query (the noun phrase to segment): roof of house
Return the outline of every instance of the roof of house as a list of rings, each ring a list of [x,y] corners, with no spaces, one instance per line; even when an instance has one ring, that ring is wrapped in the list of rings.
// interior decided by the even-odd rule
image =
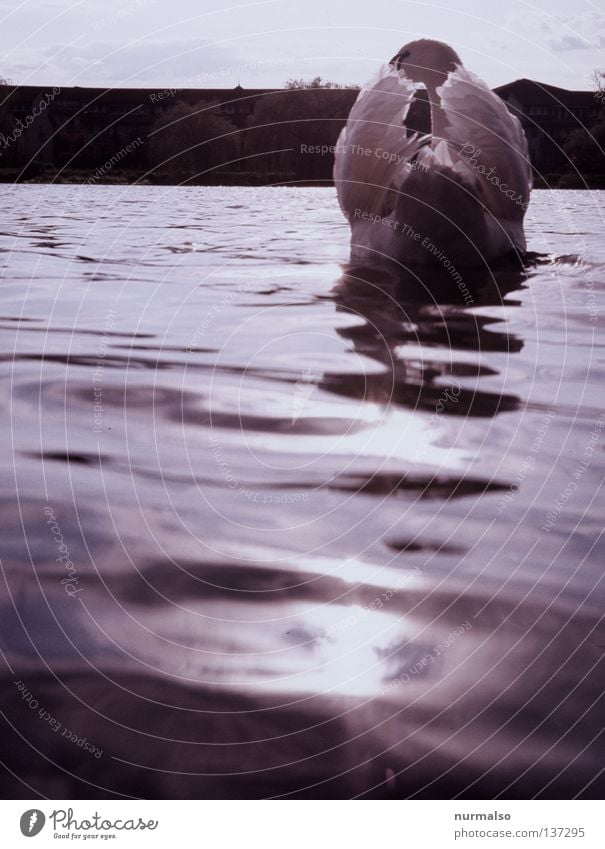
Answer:
[[[233,88],[118,88],[84,87],[77,86],[69,87],[35,86],[0,85],[0,100],[13,96],[25,99],[31,99],[55,92],[53,99],[77,99],[88,103],[109,100],[114,103],[132,104],[147,101],[155,103],[172,100],[183,100],[190,103],[205,100],[216,101],[220,103],[257,98],[279,92],[290,91],[294,94],[310,89],[257,88],[245,89],[239,85]],[[330,88],[312,89],[312,91],[330,94],[336,92],[341,96],[349,90]],[[357,90],[350,90],[352,98],[358,94]]]
[[[170,104],[180,100],[192,105],[204,100],[219,104],[237,101],[243,102],[270,94],[280,89],[244,89],[236,87],[232,89],[218,88],[201,89],[187,88],[127,88],[75,87],[27,86],[0,86],[0,104],[8,98],[30,101],[51,95],[59,104],[66,100],[76,100],[83,106],[96,103],[108,103],[125,106],[135,106],[146,102],[154,104]]]
[[[578,108],[585,107],[596,107],[598,102],[594,91],[574,91],[561,88],[544,83],[523,78],[493,89],[499,96],[505,99],[512,95],[518,101],[526,105],[538,106],[542,105],[546,106],[559,105]]]

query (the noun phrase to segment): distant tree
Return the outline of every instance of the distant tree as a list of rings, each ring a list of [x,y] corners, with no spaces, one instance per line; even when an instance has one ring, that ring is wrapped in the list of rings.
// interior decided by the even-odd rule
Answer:
[[[590,127],[586,128],[580,127],[572,132],[568,137],[564,145],[565,152],[571,164],[583,175],[605,175],[605,70],[594,69],[592,79],[595,89],[595,96],[600,104],[600,108],[594,118]]]
[[[605,70],[595,69],[592,74],[591,78],[595,89],[595,95],[601,99],[605,96]]]
[[[178,179],[184,179],[200,173],[202,179],[211,176],[211,172],[237,157],[237,145],[234,127],[215,110],[202,102],[192,106],[179,101],[156,121],[150,135],[150,152],[152,164],[157,172],[167,174]]]
[[[9,109],[9,92],[5,91],[0,93],[0,168],[7,168],[14,164],[14,146],[6,146],[4,142],[5,136],[9,136],[14,128],[14,122]],[[13,83],[4,77],[0,77],[0,86],[9,86]]]
[[[605,175],[605,116],[602,112],[600,118],[590,129],[579,128],[573,131],[568,138],[564,146],[565,152],[569,160],[582,175],[590,175],[594,174]]]
[[[308,82],[301,78],[297,79],[290,79],[286,82],[284,87],[286,90],[309,89],[348,89],[359,90],[360,86],[353,84],[340,84],[335,82],[324,80],[319,76],[318,76]]]
[[[330,148],[335,145],[355,98],[354,92],[344,89],[327,91],[328,86],[318,85],[308,87],[293,85],[285,90],[272,93],[262,98],[257,104],[254,116],[254,124],[257,128],[249,132],[248,146],[267,153],[267,160],[272,163],[270,169],[287,177],[298,179],[321,180],[330,178],[333,158]]]

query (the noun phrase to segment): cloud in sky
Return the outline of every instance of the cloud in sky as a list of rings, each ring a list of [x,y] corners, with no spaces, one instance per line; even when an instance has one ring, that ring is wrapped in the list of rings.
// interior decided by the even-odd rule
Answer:
[[[25,0],[18,6],[0,3],[0,76],[11,77],[15,82],[58,85],[141,86],[234,86],[239,82],[246,87],[282,85],[288,77],[322,77],[345,83],[363,83],[401,44],[422,36],[446,40],[458,50],[466,65],[494,86],[522,76],[575,88],[586,87],[593,68],[605,66],[605,15],[581,0],[570,16],[568,0],[536,0],[530,8],[524,0],[456,0],[455,8],[432,6],[422,0],[277,0],[244,0],[229,6],[222,0],[94,0]]]
[[[522,26],[527,34],[538,44],[543,45],[555,52],[563,52],[573,50],[599,50],[605,47],[605,12],[592,9],[573,15],[554,15],[547,12],[531,11],[522,14],[516,13],[509,19],[511,27]]]
[[[593,48],[595,44],[580,36],[564,34],[550,40],[549,44],[553,50],[557,51],[580,50],[587,50]],[[602,36],[598,36],[596,46],[601,47],[605,45],[605,40]]]
[[[595,12],[581,16],[577,16],[560,21],[562,30],[557,34],[554,33],[548,41],[553,50],[563,51],[572,50],[591,50],[595,48],[601,49],[605,47],[605,13]]]

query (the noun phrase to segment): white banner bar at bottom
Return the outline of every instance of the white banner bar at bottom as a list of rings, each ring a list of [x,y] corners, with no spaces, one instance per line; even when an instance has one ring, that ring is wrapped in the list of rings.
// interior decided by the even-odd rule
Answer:
[[[28,846],[107,845],[122,849],[133,847],[252,849],[318,849],[332,846],[360,849],[381,845],[388,849],[463,847],[483,847],[527,849],[541,847],[575,849],[604,849],[603,803],[596,801],[359,801],[282,800],[268,801],[183,801],[175,800],[109,801],[81,800],[69,801],[13,800],[0,802],[1,833],[0,844],[3,849]]]

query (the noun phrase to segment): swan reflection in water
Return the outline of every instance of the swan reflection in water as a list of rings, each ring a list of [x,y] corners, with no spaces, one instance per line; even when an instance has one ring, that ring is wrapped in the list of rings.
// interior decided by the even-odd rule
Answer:
[[[502,327],[504,319],[478,312],[475,308],[519,306],[519,301],[507,296],[522,288],[532,267],[513,260],[491,269],[469,269],[464,272],[463,289],[458,287],[448,272],[438,266],[412,269],[396,264],[371,267],[352,264],[345,266],[342,278],[336,283],[333,293],[338,311],[345,312],[364,320],[336,330],[340,336],[350,341],[355,352],[378,362],[384,367],[380,373],[352,375],[337,374],[325,371],[319,385],[328,391],[377,403],[398,405],[416,410],[434,412],[436,405],[444,399],[444,389],[449,379],[457,388],[455,403],[445,395],[445,411],[449,414],[465,416],[491,416],[518,408],[519,398],[514,394],[483,391],[478,384],[471,389],[460,387],[457,378],[478,378],[495,374],[494,369],[479,362],[481,352],[517,353],[524,347],[522,340]]]

